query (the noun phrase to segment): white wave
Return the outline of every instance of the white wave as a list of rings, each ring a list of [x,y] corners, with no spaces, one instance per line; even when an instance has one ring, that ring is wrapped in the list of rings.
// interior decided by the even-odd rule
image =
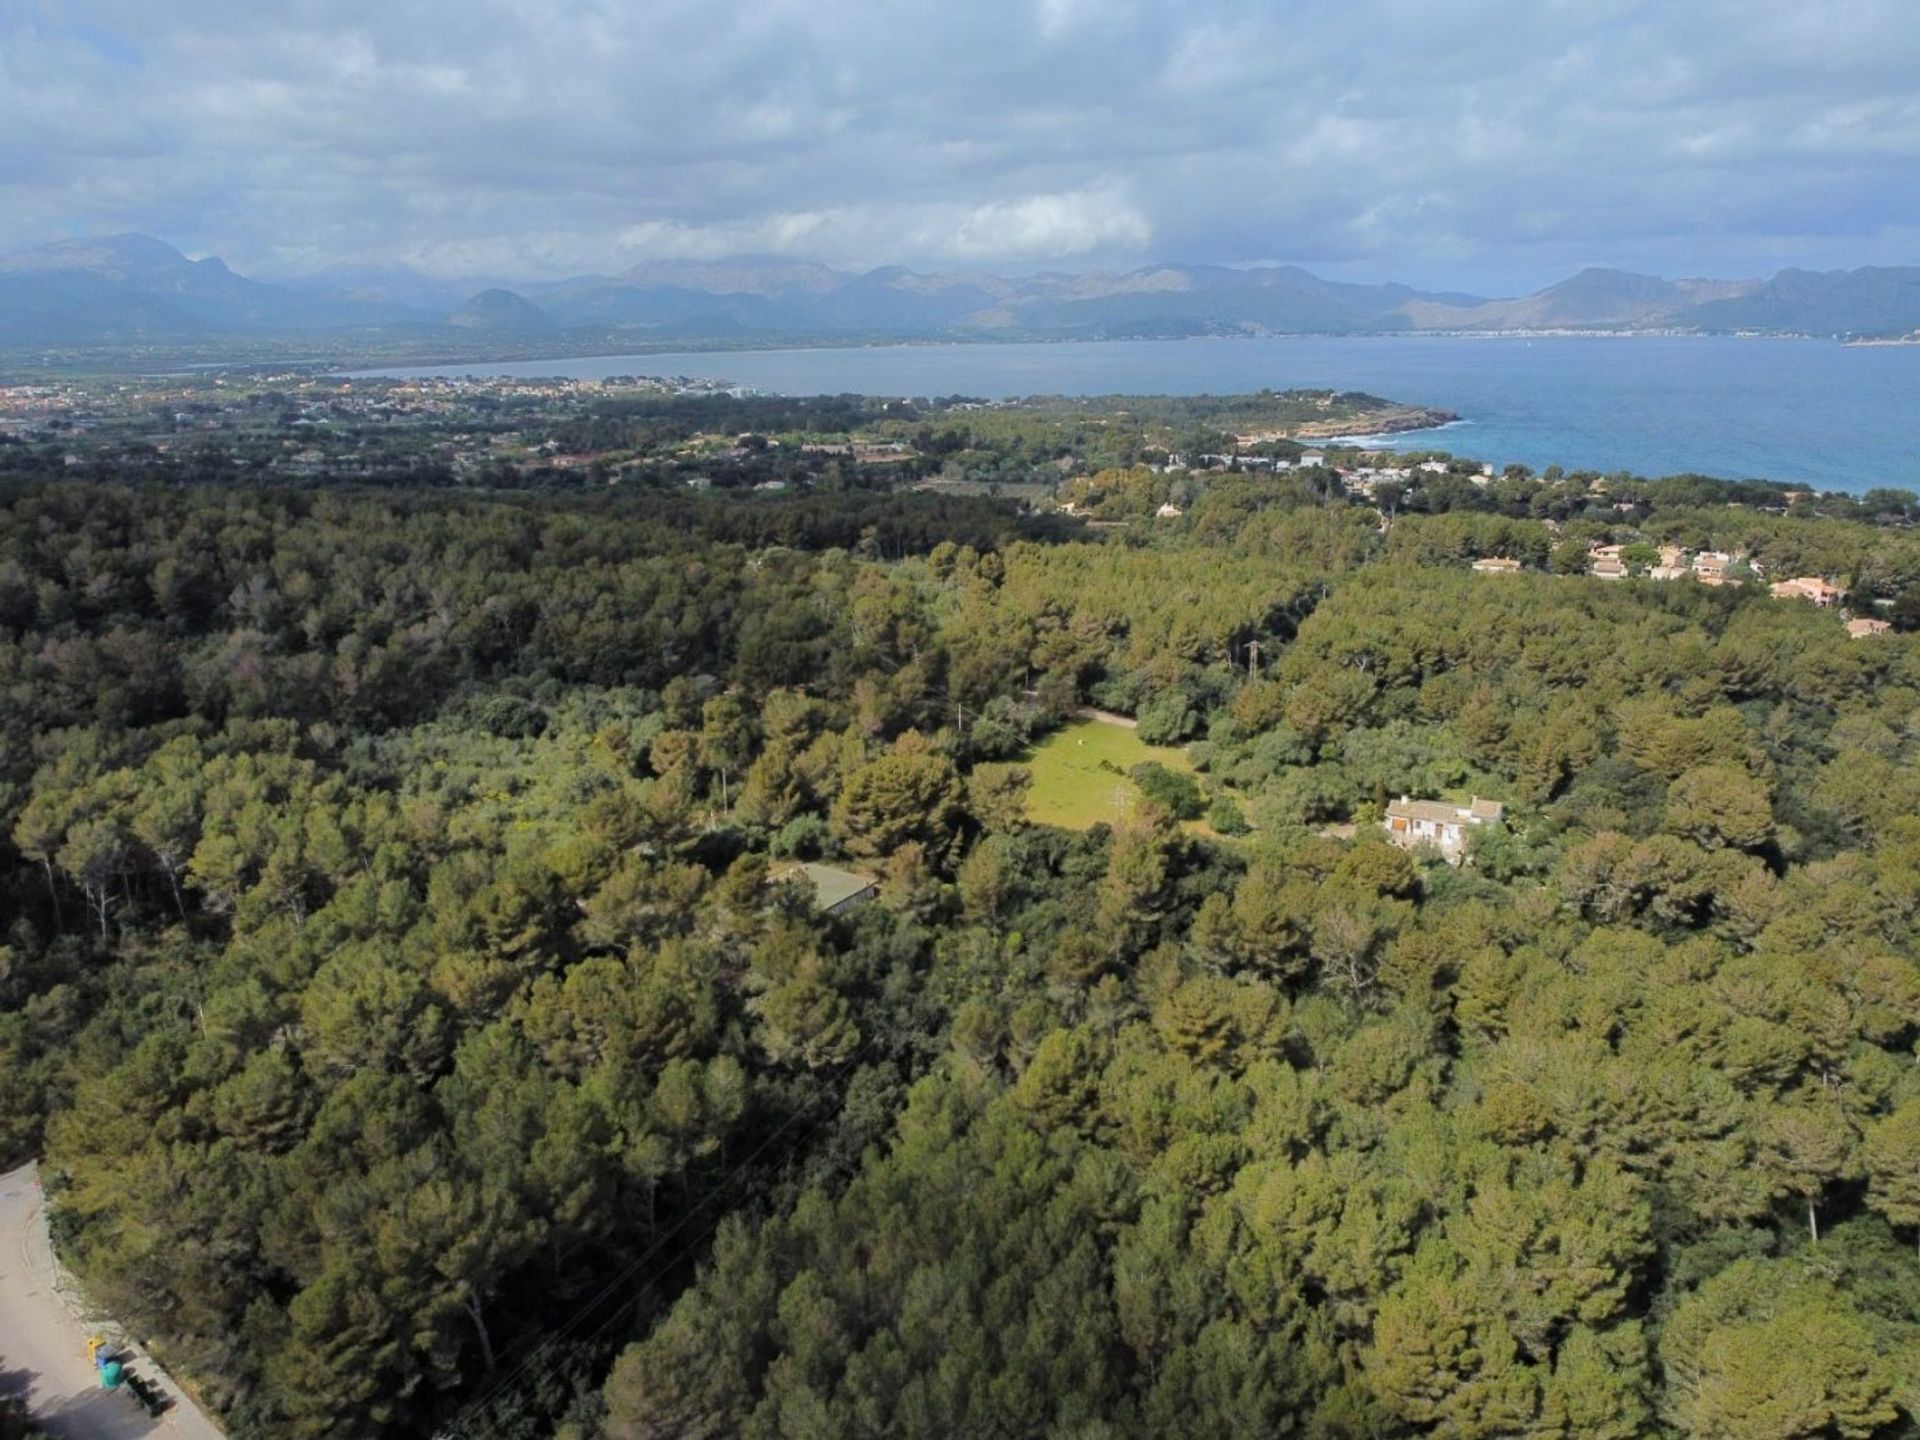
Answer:
[[[1399,443],[1430,436],[1440,432],[1469,426],[1475,422],[1465,417],[1433,426],[1371,434],[1334,437],[1323,442],[1327,444],[1366,448],[1384,448]]]

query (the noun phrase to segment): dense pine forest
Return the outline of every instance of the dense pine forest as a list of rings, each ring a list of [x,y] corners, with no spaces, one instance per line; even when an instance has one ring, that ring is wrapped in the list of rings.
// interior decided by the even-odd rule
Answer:
[[[238,1437],[1138,1436],[1894,1438],[1920,1430],[1920,639],[1899,631],[1851,639],[1837,612],[1743,587],[1569,574],[1606,540],[1736,551],[1774,575],[1831,574],[1864,603],[1920,594],[1920,537],[1905,520],[1766,513],[1704,483],[1674,483],[1636,510],[1350,505],[1311,476],[1221,476],[1166,520],[1073,531],[984,495],[423,490],[16,479],[0,496],[0,1163],[40,1156],[61,1252],[94,1293],[192,1383]],[[1146,799],[1082,830],[1030,822],[1033,750],[1085,705],[1135,719],[1141,741],[1184,748],[1208,822]],[[1461,865],[1391,844],[1378,821],[1399,795],[1504,801]],[[874,877],[872,902],[828,914],[795,863],[818,860]],[[1523,574],[1474,574],[1481,556],[1522,558]]]

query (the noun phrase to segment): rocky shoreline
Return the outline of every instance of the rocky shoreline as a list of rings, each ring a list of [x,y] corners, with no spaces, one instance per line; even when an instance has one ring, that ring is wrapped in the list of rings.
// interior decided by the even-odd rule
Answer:
[[[1293,439],[1329,441],[1359,434],[1382,435],[1436,428],[1458,421],[1461,417],[1456,413],[1434,407],[1394,405],[1362,416],[1350,416],[1340,420],[1312,421],[1304,423],[1293,431]]]

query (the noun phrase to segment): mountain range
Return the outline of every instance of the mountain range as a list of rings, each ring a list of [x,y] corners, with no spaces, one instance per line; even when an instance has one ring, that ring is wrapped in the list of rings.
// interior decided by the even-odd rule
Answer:
[[[646,263],[616,274],[517,286],[448,283],[404,270],[337,270],[269,283],[238,275],[217,258],[194,260],[151,236],[121,235],[59,242],[0,256],[0,349],[143,345],[237,337],[375,334],[431,346],[435,338],[551,344],[751,342],[834,338],[1083,339],[1294,333],[1512,332],[1549,330],[1743,332],[1889,337],[1920,333],[1920,266],[1826,272],[1784,270],[1766,280],[1665,279],[1613,269],[1589,269],[1528,296],[1502,298],[1330,281],[1294,266],[1157,265],[1120,273],[1048,273],[1012,278],[983,273],[921,273],[895,267],[852,273],[784,259]]]

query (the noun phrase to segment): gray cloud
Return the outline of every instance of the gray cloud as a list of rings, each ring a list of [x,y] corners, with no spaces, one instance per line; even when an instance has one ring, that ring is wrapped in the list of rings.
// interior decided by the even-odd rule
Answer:
[[[644,6],[600,0],[287,0],[267,6],[210,0],[18,0],[0,8],[0,245],[20,245],[62,234],[138,228],[268,274],[400,259],[436,274],[559,275],[661,258],[773,252],[849,264],[1046,266],[1136,263],[1151,258],[1299,261],[1338,273],[1485,285],[1534,283],[1581,263],[1625,263],[1675,273],[1920,260],[1920,14],[1908,0],[1307,0],[1287,6],[1241,0],[1039,0],[1023,3],[651,0]]]

